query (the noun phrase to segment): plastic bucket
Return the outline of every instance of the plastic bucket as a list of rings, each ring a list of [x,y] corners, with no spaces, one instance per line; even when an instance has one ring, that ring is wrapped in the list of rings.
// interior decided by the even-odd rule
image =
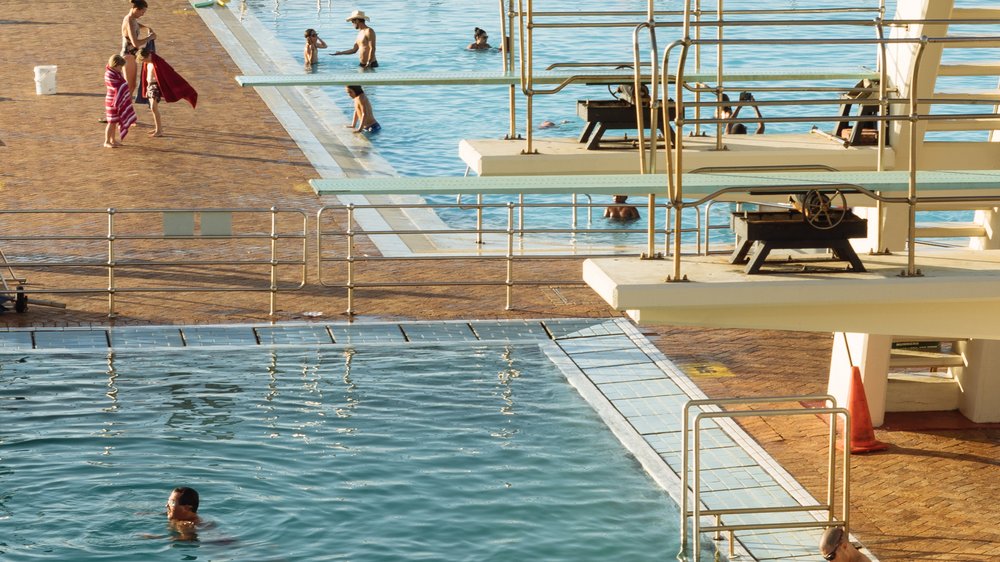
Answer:
[[[56,79],[57,65],[42,65],[34,67],[34,72],[37,95],[50,95],[56,93]]]

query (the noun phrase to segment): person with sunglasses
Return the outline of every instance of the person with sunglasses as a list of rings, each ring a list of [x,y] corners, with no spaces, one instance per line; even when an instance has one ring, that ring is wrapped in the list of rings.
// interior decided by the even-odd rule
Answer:
[[[870,559],[855,548],[850,542],[842,527],[829,527],[824,533],[819,546],[820,552],[825,560],[839,562],[870,562]]]

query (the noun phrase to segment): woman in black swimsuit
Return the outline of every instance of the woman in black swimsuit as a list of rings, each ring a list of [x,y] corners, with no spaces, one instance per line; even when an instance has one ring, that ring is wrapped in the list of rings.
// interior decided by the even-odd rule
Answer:
[[[139,23],[138,19],[146,13],[148,5],[146,0],[131,0],[132,7],[123,20],[121,31],[122,37],[122,46],[121,55],[125,58],[126,62],[124,69],[130,92],[130,97],[134,94],[137,83],[137,72],[136,53],[151,40],[155,38],[155,33],[149,27]],[[148,34],[145,38],[139,39],[140,29],[146,29]]]

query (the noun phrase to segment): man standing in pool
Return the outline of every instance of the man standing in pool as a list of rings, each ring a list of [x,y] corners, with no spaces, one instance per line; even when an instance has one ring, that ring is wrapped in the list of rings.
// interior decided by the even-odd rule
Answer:
[[[334,52],[333,55],[343,55],[352,54],[357,52],[359,57],[359,66],[364,69],[372,69],[378,67],[378,63],[376,57],[376,36],[374,30],[368,26],[366,22],[370,19],[363,11],[358,10],[354,10],[346,21],[353,24],[358,31],[355,43],[351,49]]]

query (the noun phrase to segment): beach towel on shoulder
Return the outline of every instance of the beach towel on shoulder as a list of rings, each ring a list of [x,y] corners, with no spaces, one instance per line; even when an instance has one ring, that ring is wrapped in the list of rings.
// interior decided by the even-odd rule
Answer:
[[[122,73],[110,67],[106,67],[105,80],[107,90],[105,102],[106,118],[109,123],[118,123],[120,137],[124,140],[130,127],[135,123],[137,119],[129,92],[128,84]]]
[[[185,99],[195,108],[197,103],[198,94],[196,90],[159,55],[152,53],[150,59],[153,66],[155,79],[163,101],[170,103]],[[146,72],[140,72],[141,81],[139,91],[146,92]]]

